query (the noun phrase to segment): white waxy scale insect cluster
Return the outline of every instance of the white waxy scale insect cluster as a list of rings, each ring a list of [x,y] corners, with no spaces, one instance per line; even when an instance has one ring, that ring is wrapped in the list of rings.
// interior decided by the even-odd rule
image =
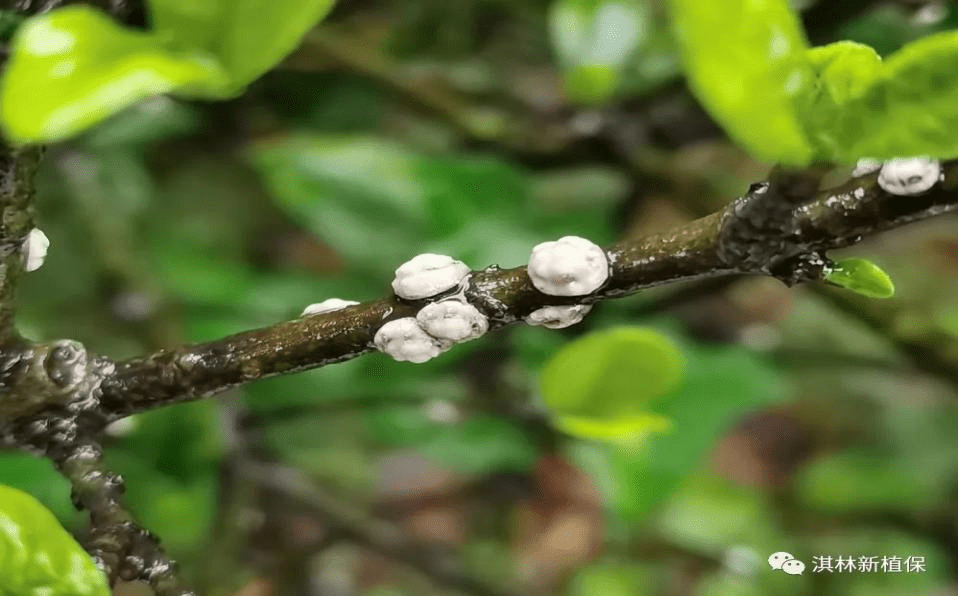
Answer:
[[[485,334],[488,329],[488,319],[477,309],[473,305],[457,300],[445,300],[427,305],[417,313],[416,318],[422,328],[429,334],[439,339],[455,342],[463,342],[475,339]]]
[[[347,300],[343,300],[338,298],[331,298],[321,302],[308,305],[302,312],[301,317],[332,312],[343,309],[347,307],[359,304],[359,302]]]
[[[455,344],[478,338],[488,331],[488,319],[476,308],[459,297],[425,305],[414,317],[407,317],[388,322],[379,329],[374,338],[375,347],[398,361],[424,362],[451,348]],[[602,248],[586,239],[574,236],[566,236],[558,240],[539,244],[532,251],[527,271],[534,286],[545,294],[556,296],[582,296],[598,290],[609,278],[609,259]],[[426,253],[415,257],[398,268],[391,286],[398,297],[413,300],[430,298],[461,285],[470,272],[467,265],[448,256]],[[560,329],[580,322],[591,309],[590,305],[545,306],[523,318],[528,324]]]
[[[446,351],[456,344],[478,338],[488,330],[488,320],[477,308],[458,297],[425,305],[414,317],[407,317],[388,322],[379,329],[374,338],[375,347],[396,360],[419,363],[424,362]],[[392,286],[397,296],[413,300],[429,298],[461,285],[471,271],[467,265],[448,256],[427,253],[415,257],[398,268]]]
[[[928,191],[941,179],[942,173],[940,161],[926,157],[910,157],[888,160],[882,165],[878,178],[878,185],[888,193],[901,196],[917,195]]]
[[[566,236],[558,240],[539,244],[534,247],[527,268],[527,272],[534,286],[543,293],[555,296],[581,296],[586,295],[600,288],[609,277],[609,265],[607,256],[601,247],[584,238],[573,236]]]
[[[22,244],[22,251],[24,262],[24,267],[27,272],[35,271],[43,265],[50,243],[48,237],[38,228],[33,228],[27,235]]]
[[[460,261],[456,260],[449,256],[426,253],[417,256],[400,266],[395,272],[395,277],[392,283],[392,287],[396,295],[404,299],[415,300],[427,298],[456,287],[470,272],[470,268]]]
[[[585,316],[591,311],[592,305],[569,305],[567,306],[549,306],[538,309],[526,316],[524,320],[527,324],[535,326],[543,326],[552,329],[562,329],[581,322]]]
[[[385,323],[375,334],[374,343],[378,350],[387,354],[397,361],[406,361],[416,363],[423,363],[437,356],[450,348],[453,342],[438,339],[430,335],[421,327],[416,318],[412,317],[405,317]]]

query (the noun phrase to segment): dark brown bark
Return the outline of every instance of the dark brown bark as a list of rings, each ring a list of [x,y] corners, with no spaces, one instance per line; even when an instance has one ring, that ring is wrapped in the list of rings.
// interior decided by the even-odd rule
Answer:
[[[642,289],[673,282],[741,273],[772,275],[788,283],[820,280],[826,251],[854,245],[864,237],[916,221],[954,211],[958,206],[958,161],[944,164],[945,179],[929,192],[919,196],[895,196],[879,188],[874,175],[854,179],[838,187],[814,193],[814,199],[806,203],[810,180],[800,176],[801,189],[790,198],[785,191],[767,193],[768,184],[754,184],[748,193],[721,212],[714,213],[670,232],[610,246],[607,250],[611,265],[611,277],[601,289],[585,297],[563,298],[545,295],[534,288],[524,268],[500,269],[495,266],[473,272],[464,296],[490,319],[492,329],[515,322],[536,309],[548,305],[589,303],[630,294]],[[197,345],[182,347],[119,363],[115,373],[106,377],[102,385],[101,411],[111,419],[175,402],[211,396],[236,385],[276,375],[337,363],[371,351],[374,333],[385,321],[412,315],[428,301],[411,302],[390,297],[322,315],[307,317]]]

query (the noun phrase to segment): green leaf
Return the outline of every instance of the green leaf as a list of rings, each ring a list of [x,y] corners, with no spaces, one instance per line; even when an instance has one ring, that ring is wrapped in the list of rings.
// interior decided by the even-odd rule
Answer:
[[[334,247],[349,263],[350,269],[381,277],[391,275],[397,264],[420,252],[446,252],[466,261],[509,264],[512,258],[526,259],[532,235],[517,223],[542,221],[532,214],[527,217],[522,208],[529,186],[522,172],[496,159],[481,157],[442,157],[420,154],[380,138],[299,136],[254,146],[250,157],[282,209],[325,242]],[[503,234],[501,224],[510,227],[509,234]]]
[[[796,495],[810,508],[830,513],[848,513],[866,510],[895,511],[904,513],[921,510],[932,505],[944,496],[945,490],[935,476],[930,477],[923,468],[901,458],[891,458],[884,454],[871,453],[861,449],[828,455],[815,459],[798,474],[796,482]]]
[[[589,439],[624,442],[628,444],[644,437],[649,434],[662,433],[671,429],[671,425],[668,420],[660,416],[652,414],[634,414],[607,418],[594,418],[586,416],[558,416],[554,423],[558,429],[572,436]]]
[[[552,42],[561,65],[565,72],[565,93],[574,101],[585,103],[600,103],[608,99],[619,85],[619,78],[638,48],[642,46],[648,36],[650,15],[647,4],[640,0],[555,0],[550,6],[549,23]]]
[[[184,102],[177,101],[167,96],[159,96],[134,105],[102,123],[82,137],[82,143],[87,147],[99,149],[120,147],[141,148],[160,140],[187,135],[196,131],[200,126],[201,120],[197,109]]]
[[[947,158],[958,155],[958,142],[950,132],[958,123],[958,109],[954,108],[958,87],[952,80],[951,74],[958,65],[958,32],[947,32],[922,39],[905,46],[883,63],[875,51],[867,46],[850,42],[841,42],[811,50],[809,56],[816,71],[816,84],[806,109],[806,129],[819,147],[819,153],[826,159],[850,164],[860,157],[889,158],[905,155],[925,155]]]
[[[612,67],[601,64],[588,64],[576,66],[566,71],[564,79],[564,92],[571,101],[579,104],[594,105],[600,104],[607,100],[613,95],[619,84],[619,73]]]
[[[674,388],[682,379],[683,359],[681,354],[669,339],[648,328],[618,327],[587,335],[564,346],[543,368],[540,379],[540,388],[544,403],[556,417],[558,427],[571,434],[599,439],[628,439],[668,428],[667,421],[647,411],[650,401]]]
[[[597,482],[608,506],[624,519],[639,520],[672,493],[689,471],[695,467],[723,433],[748,412],[765,405],[780,402],[785,395],[782,375],[760,357],[747,349],[730,346],[719,347],[682,342],[680,346],[686,362],[684,382],[666,395],[649,402],[648,413],[660,416],[670,422],[670,431],[648,436],[642,444],[629,446],[575,447],[573,456]]]
[[[72,6],[31,18],[18,30],[0,87],[0,118],[8,138],[15,142],[56,141],[74,135],[122,109],[144,98],[176,90],[205,92],[208,96],[224,90],[228,82],[211,56],[188,50],[175,51],[163,46],[156,37],[147,33],[122,28],[102,13],[90,7]]]
[[[56,596],[109,596],[110,592],[105,575],[99,570],[88,555],[63,528],[52,514],[29,494],[0,484],[0,585],[0,593],[14,595],[50,594]]]
[[[243,87],[274,66],[297,47],[301,39],[332,8],[333,0],[273,0],[267,4],[259,0],[150,0],[151,17],[157,34],[177,46],[201,49],[216,57],[234,85]]]
[[[850,134],[845,152],[839,156],[847,163],[860,156],[883,158],[912,155],[926,155],[945,159],[958,156],[958,139],[954,133],[958,125],[958,84],[953,76],[958,66],[958,31],[950,31],[920,39],[905,46],[886,60],[882,74],[863,97],[846,108],[842,128]],[[865,132],[857,136],[850,135],[858,130]]]
[[[958,126],[958,86],[953,75],[958,66],[958,31],[948,31],[924,37],[901,48],[884,63],[870,46],[846,41],[808,50],[797,20],[784,0],[735,0],[724,3],[720,11],[696,0],[670,0],[675,26],[688,80],[698,98],[734,140],[762,159],[802,166],[814,161],[850,164],[863,157],[885,159],[916,154],[945,159],[958,156],[958,138],[952,133]]]
[[[785,0],[727,0],[718,8],[711,3],[694,0],[669,0],[677,39],[689,83],[698,98],[732,138],[757,156],[765,160],[799,165],[810,163],[815,156],[815,149],[805,134],[798,110],[812,81],[812,70],[806,55],[807,43],[798,21]]]
[[[254,147],[253,163],[263,175],[279,206],[324,241],[338,250],[354,269],[356,265],[378,275],[391,273],[396,265],[413,254],[412,243],[427,233],[427,192],[415,173],[415,155],[381,139],[347,139],[302,137]]]
[[[817,77],[819,91],[837,105],[843,105],[864,95],[880,73],[882,67],[881,58],[871,47],[853,42],[844,41],[814,48],[808,51],[808,56]]]
[[[826,271],[825,280],[830,283],[840,286],[868,297],[883,299],[893,297],[895,292],[894,284],[888,274],[875,264],[865,259],[850,258],[838,261]]]
[[[15,33],[10,59],[0,87],[0,119],[9,139],[19,143],[62,140],[147,97],[173,92],[184,96],[219,99],[231,97],[291,52],[305,33],[331,8],[332,0],[278,0],[267,5],[257,1],[194,0],[190,2],[155,0],[149,5],[156,30],[147,32],[124,28],[96,9],[82,6],[70,6],[30,18]]]

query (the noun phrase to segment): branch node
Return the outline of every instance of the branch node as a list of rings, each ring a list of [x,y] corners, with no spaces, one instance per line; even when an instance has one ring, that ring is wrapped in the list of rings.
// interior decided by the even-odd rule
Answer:
[[[825,172],[824,168],[793,169],[777,167],[770,172],[769,181],[752,184],[746,194],[730,204],[723,214],[718,239],[718,255],[724,263],[740,272],[769,274],[776,263],[807,251],[808,247],[801,242],[796,209],[812,201],[815,197]]]

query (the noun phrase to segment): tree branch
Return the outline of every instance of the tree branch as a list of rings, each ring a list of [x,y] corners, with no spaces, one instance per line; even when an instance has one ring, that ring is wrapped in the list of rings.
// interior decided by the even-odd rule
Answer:
[[[744,272],[759,272],[772,275],[772,270],[782,264],[778,258],[783,248],[787,249],[793,238],[799,232],[800,218],[795,216],[795,209],[813,201],[826,170],[819,168],[799,170],[777,167],[771,172],[768,182],[753,184],[746,195],[735,201],[725,211],[718,240],[718,252],[722,260]],[[806,267],[791,266],[784,269],[786,276],[781,279],[790,285],[801,281],[810,281],[821,278],[821,270],[810,270]],[[822,261],[817,251],[807,251],[793,256],[801,256],[804,263]]]
[[[13,326],[15,284],[24,267],[22,250],[23,242],[28,232],[34,227],[32,206],[33,186],[33,178],[39,165],[42,154],[42,148],[28,148],[14,149],[3,147],[0,151],[0,344],[6,344],[16,336]]]
[[[122,503],[123,479],[104,467],[102,446],[94,439],[102,429],[102,420],[72,403],[64,407],[51,409],[25,423],[14,425],[10,433],[16,445],[27,448],[52,460],[60,472],[71,482],[73,502],[78,509],[89,511],[92,531],[86,546],[92,558],[105,573],[111,586],[119,579],[147,581],[158,596],[193,596],[193,592],[179,585],[175,565],[166,556],[155,537],[147,530],[138,525]]]
[[[88,545],[91,555],[101,568],[107,572],[111,585],[119,578],[129,581],[144,580],[150,584],[157,596],[193,596],[193,592],[180,585],[175,564],[167,557],[155,536],[137,524],[121,502],[124,484],[120,476],[107,470],[102,462],[102,448],[97,442],[87,440],[74,444],[65,457],[55,459],[58,468],[72,483],[74,501],[78,508],[89,510],[92,534]]]
[[[921,196],[896,196],[879,188],[875,175],[856,178],[839,187],[814,193],[814,199],[805,203],[811,192],[808,185],[819,173],[787,174],[785,184],[781,173],[773,173],[771,183],[752,185],[750,192],[724,209],[667,233],[613,245],[607,249],[611,273],[606,285],[588,296],[568,298],[545,295],[534,288],[523,267],[505,270],[494,266],[472,273],[464,297],[490,319],[490,329],[514,323],[534,310],[549,305],[586,304],[633,293],[641,289],[672,282],[742,273],[772,275],[788,283],[820,279],[822,261],[826,251],[855,245],[863,237],[958,209],[958,160],[943,164],[944,180]],[[372,343],[376,329],[389,320],[414,315],[427,301],[405,301],[394,296],[327,314],[311,316],[201,344],[166,350],[118,364],[115,372],[104,379],[100,407],[109,420],[178,401],[207,397],[244,382],[347,360],[373,350]],[[766,192],[778,184],[783,190]]]

